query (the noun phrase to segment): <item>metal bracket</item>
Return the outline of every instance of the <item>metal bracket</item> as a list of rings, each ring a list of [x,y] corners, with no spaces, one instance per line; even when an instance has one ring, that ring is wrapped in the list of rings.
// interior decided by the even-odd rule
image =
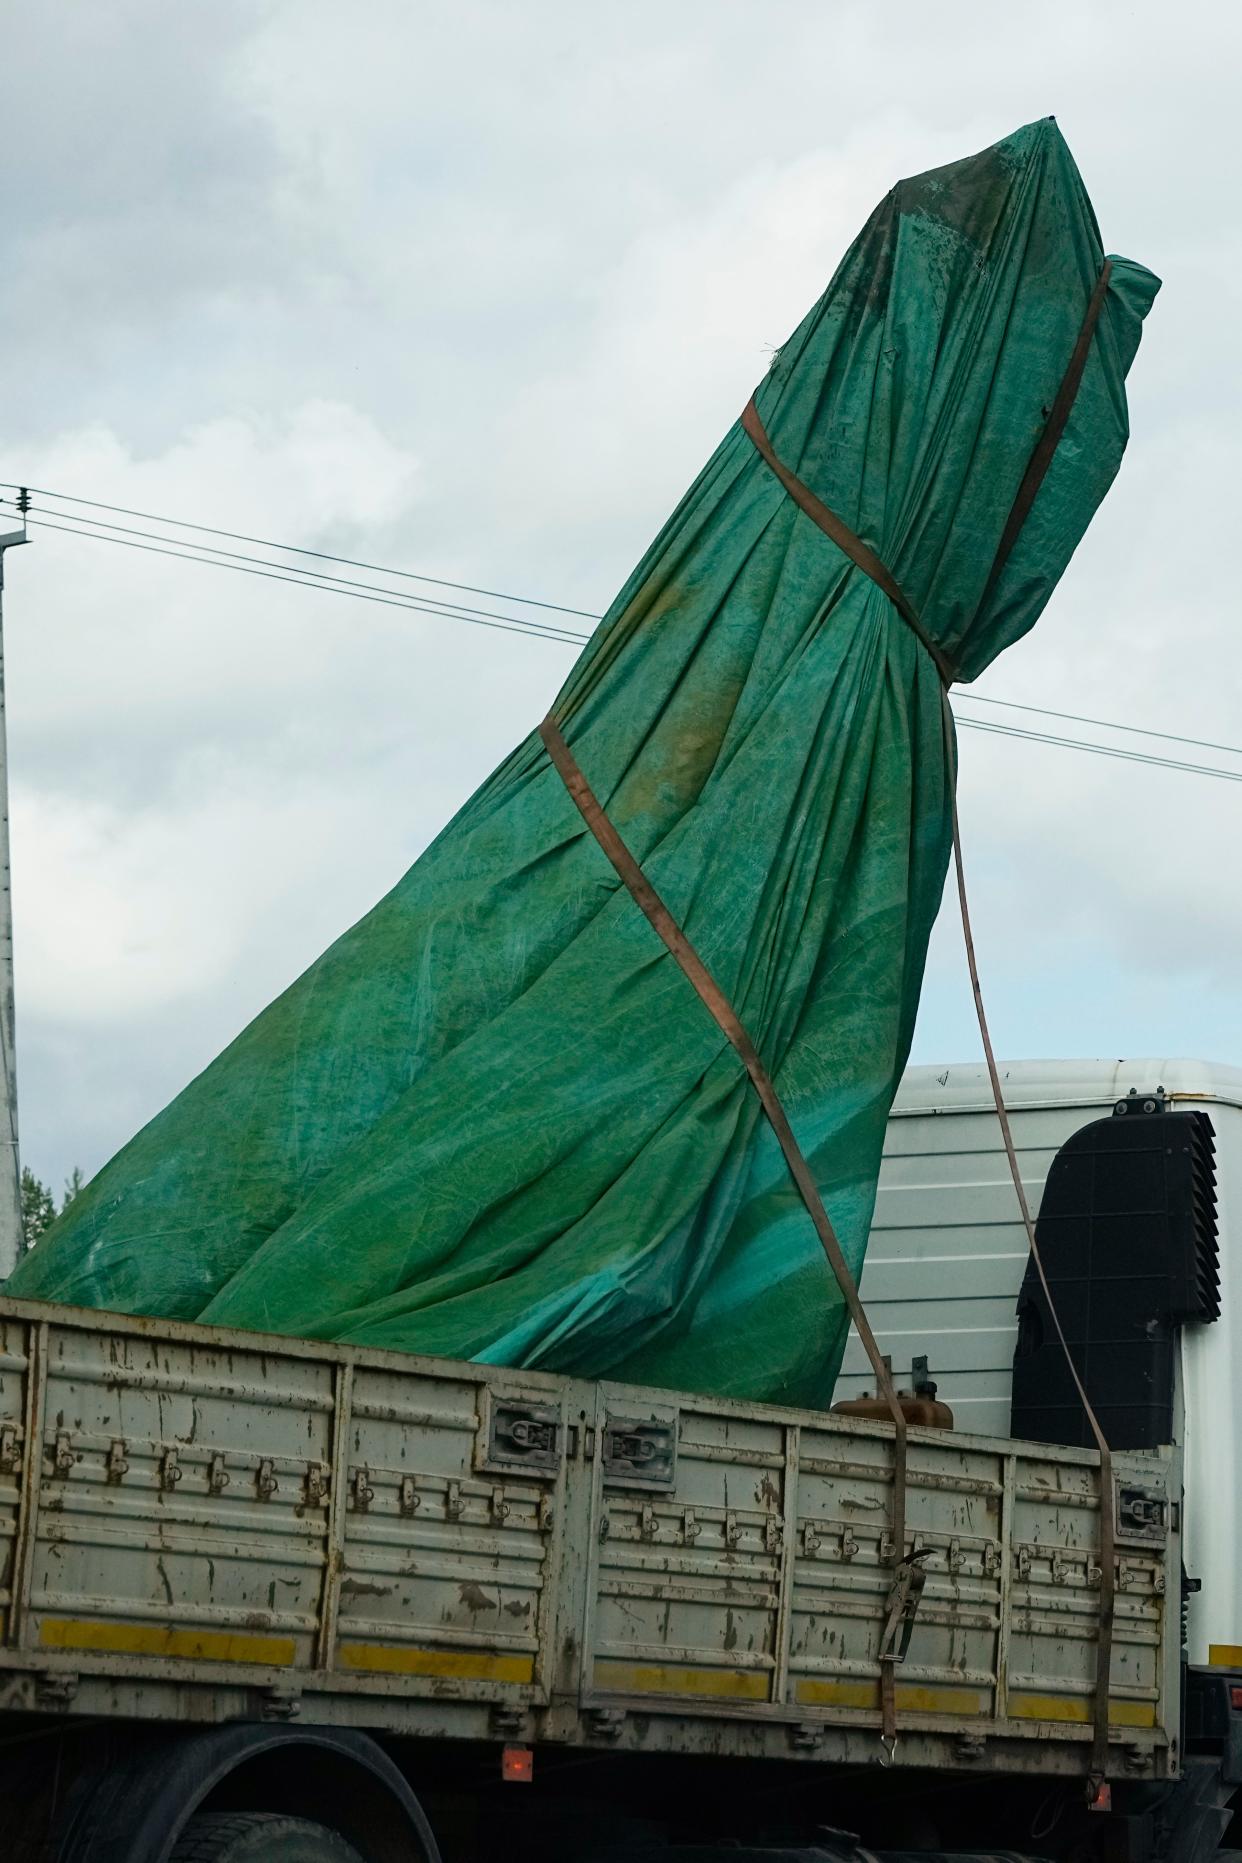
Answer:
[[[847,1525],[842,1530],[839,1543],[839,1555],[842,1561],[848,1562],[854,1558],[859,1550],[859,1543],[852,1531],[851,1527]]]
[[[20,1467],[22,1430],[19,1424],[11,1422],[0,1425],[0,1473],[12,1473]]]
[[[369,1468],[365,1465],[360,1465],[353,1472],[350,1478],[350,1504],[355,1511],[366,1511],[374,1497],[374,1490],[369,1481]]]
[[[725,1545],[730,1548],[735,1548],[740,1542],[742,1530],[737,1521],[736,1513],[732,1510],[726,1510],[724,1522],[724,1530],[723,1534]]]
[[[791,1744],[797,1750],[807,1751],[815,1749],[822,1743],[826,1730],[823,1724],[809,1722],[791,1725],[789,1731]]]
[[[456,1480],[448,1480],[446,1487],[444,1507],[445,1519],[454,1520],[461,1518],[464,1508],[461,1486],[460,1482]]]
[[[519,1735],[525,1727],[525,1711],[516,1705],[497,1703],[491,1707],[489,1719],[491,1731],[497,1735],[510,1737]]]
[[[212,1455],[208,1470],[207,1483],[209,1492],[217,1494],[222,1493],[229,1484],[231,1478],[226,1468],[224,1454],[217,1452]]]
[[[308,1505],[316,1506],[326,1504],[330,1490],[330,1471],[326,1465],[317,1461],[309,1463],[305,1480],[305,1498]]]
[[[781,1550],[783,1539],[783,1521],[779,1515],[770,1513],[765,1516],[763,1531],[764,1548],[767,1552],[774,1553]]]
[[[78,1693],[79,1679],[77,1674],[43,1672],[38,1678],[36,1685],[36,1698],[40,1704],[51,1706],[67,1706],[72,1703]]]
[[[625,1718],[625,1711],[617,1708],[605,1707],[594,1707],[586,1710],[584,1716],[589,1732],[599,1739],[612,1740],[618,1738]]]
[[[167,1447],[162,1454],[159,1467],[159,1485],[161,1489],[172,1491],[182,1479],[184,1472],[179,1465],[178,1450],[174,1447]]]
[[[301,1691],[299,1687],[288,1684],[274,1684],[263,1692],[260,1711],[262,1720],[280,1722],[299,1718],[301,1711]]]
[[[414,1478],[408,1475],[401,1478],[399,1489],[399,1509],[402,1516],[411,1517],[416,1513],[421,1505],[421,1498],[417,1493]]]
[[[66,1476],[75,1464],[76,1458],[73,1450],[70,1432],[60,1429],[55,1436],[51,1452],[54,1474]]]
[[[259,1500],[266,1501],[279,1489],[279,1483],[274,1470],[274,1461],[269,1458],[263,1458],[260,1462],[256,1475],[256,1489]]]
[[[492,1519],[497,1525],[502,1526],[509,1517],[512,1510],[506,1498],[503,1487],[497,1486],[492,1489],[490,1500],[490,1511]]]
[[[130,1466],[126,1453],[127,1445],[123,1439],[115,1439],[111,1442],[105,1465],[107,1480],[111,1483],[120,1483]]]

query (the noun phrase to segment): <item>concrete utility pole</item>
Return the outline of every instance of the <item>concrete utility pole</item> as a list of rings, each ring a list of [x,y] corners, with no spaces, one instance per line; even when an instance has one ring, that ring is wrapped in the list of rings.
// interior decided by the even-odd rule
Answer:
[[[20,529],[0,533],[0,1283],[12,1273],[23,1246],[21,1211],[17,1095],[15,1064],[15,1012],[7,757],[4,685],[3,622],[4,559],[7,550],[29,541],[24,523]],[[23,517],[28,504],[25,490],[19,494],[18,505]]]

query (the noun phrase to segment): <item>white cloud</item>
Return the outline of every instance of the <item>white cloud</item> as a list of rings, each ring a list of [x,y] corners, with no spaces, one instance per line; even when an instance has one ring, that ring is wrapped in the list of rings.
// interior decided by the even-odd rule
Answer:
[[[346,12],[325,0],[224,1],[209,13],[129,0],[85,13],[50,0],[7,31],[8,147],[33,157],[6,200],[0,476],[594,608],[606,603],[888,185],[1054,108],[1078,156],[1108,243],[1166,276],[1132,377],[1133,447],[1119,481],[1040,627],[981,683],[1000,695],[1234,741],[1239,698],[1229,546],[1240,449],[1234,348],[1242,271],[1232,187],[1233,96],[1242,14],[1198,0],[1170,26],[1164,5],[1051,1],[1034,16],[969,0],[928,7],[641,0],[605,15],[555,0],[417,9],[389,0]],[[456,804],[539,715],[572,657],[559,648],[45,533],[9,561],[7,620],[24,1143],[48,1174],[99,1161],[401,872]],[[1195,1037],[1242,1051],[1242,991],[1233,975],[1242,899],[1233,864],[1239,789],[963,733],[963,805],[975,906],[1000,1045],[1036,1053],[1049,1042],[1144,1048],[1156,991],[1174,994]],[[925,1038],[972,1053],[976,1044],[952,935],[934,948]]]

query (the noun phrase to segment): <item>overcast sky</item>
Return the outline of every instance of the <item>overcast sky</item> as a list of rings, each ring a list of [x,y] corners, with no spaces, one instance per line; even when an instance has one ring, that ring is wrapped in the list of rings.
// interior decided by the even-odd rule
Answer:
[[[1039,627],[979,682],[987,694],[1240,743],[1236,553],[1242,451],[1237,353],[1242,291],[1236,122],[1242,11],[1235,6],[1150,4],[633,0],[616,7],[403,0],[97,1],[6,9],[0,82],[5,141],[0,299],[0,477],[596,610],[603,608],[894,179],[974,151],[1037,115],[1056,114],[1092,192],[1107,249],[1142,261],[1165,279],[1130,380],[1132,443],[1122,474]],[[403,871],[491,766],[537,721],[572,663],[573,649],[42,532],[7,560],[6,623],[23,1156],[46,1178],[94,1169]],[[1242,1062],[1242,786],[963,731],[962,810],[982,962],[998,1050],[1010,1056],[1189,1054]],[[958,935],[945,913],[933,945],[915,1059],[958,1060],[978,1054]]]

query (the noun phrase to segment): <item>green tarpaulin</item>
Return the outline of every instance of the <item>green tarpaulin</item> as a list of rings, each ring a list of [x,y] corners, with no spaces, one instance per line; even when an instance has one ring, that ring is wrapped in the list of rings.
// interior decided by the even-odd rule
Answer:
[[[739,1061],[588,832],[535,734],[490,777],[403,879],[106,1166],[16,1272],[10,1291],[95,1306],[749,1396],[819,1403],[830,1397],[844,1342],[844,1311],[819,1244]],[[951,758],[935,664],[878,587],[802,512],[735,424],[644,557],[572,671],[554,710],[588,781],[756,1038],[856,1271],[864,1251],[886,1118],[911,1039],[928,938],[947,868]],[[1118,259],[1068,425],[1002,576],[984,595],[1006,519],[1079,333],[1104,258],[1090,202],[1056,124],[1045,119],[977,156],[899,184],[880,205],[757,392],[758,409],[779,458],[876,550],[965,680],[1033,625],[1117,470],[1128,434],[1124,379],[1158,281]]]

